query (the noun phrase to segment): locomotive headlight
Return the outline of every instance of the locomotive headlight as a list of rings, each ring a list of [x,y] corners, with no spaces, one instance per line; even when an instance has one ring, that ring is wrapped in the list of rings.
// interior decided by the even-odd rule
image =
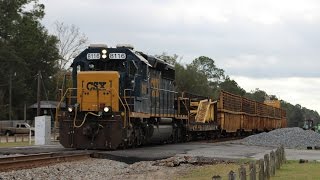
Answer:
[[[73,110],[73,108],[72,107],[68,107],[68,111],[70,114]]]
[[[107,51],[108,50],[104,49],[102,51],[102,58],[105,59],[107,58],[107,54],[106,56]]]
[[[104,113],[105,111],[106,113],[110,111],[110,108],[108,107],[104,107],[103,111],[104,109]]]

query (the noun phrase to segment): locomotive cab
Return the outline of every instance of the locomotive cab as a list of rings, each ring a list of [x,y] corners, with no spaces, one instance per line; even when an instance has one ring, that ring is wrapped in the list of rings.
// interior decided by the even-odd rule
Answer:
[[[120,110],[124,110],[126,107],[120,105],[121,101],[120,97],[128,96],[135,96],[138,100],[142,96],[147,94],[148,83],[147,82],[148,62],[136,58],[137,54],[135,54],[131,47],[123,46],[119,46],[116,48],[106,48],[106,46],[99,46],[91,46],[77,57],[72,64],[73,71],[72,75],[73,83],[73,87],[78,89],[72,93],[77,97],[77,101],[72,103],[77,106],[83,111],[93,111],[98,112],[104,109],[104,107],[111,107],[112,110],[116,112]],[[124,99],[128,101],[131,99]]]

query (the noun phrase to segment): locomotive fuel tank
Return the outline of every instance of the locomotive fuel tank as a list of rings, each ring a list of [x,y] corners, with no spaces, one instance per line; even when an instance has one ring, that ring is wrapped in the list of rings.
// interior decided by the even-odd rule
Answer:
[[[159,120],[158,124],[154,125],[152,125],[153,127],[153,131],[152,135],[149,140],[151,142],[155,142],[155,143],[159,142],[163,142],[167,140],[171,137],[173,133],[172,118],[159,118]]]

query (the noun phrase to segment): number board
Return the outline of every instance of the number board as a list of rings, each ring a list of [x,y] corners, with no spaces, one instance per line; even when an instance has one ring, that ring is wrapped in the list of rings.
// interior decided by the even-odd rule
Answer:
[[[109,55],[109,59],[126,59],[126,54],[124,53],[110,53]]]
[[[90,60],[100,59],[101,57],[100,53],[88,53],[87,55],[87,59]]]

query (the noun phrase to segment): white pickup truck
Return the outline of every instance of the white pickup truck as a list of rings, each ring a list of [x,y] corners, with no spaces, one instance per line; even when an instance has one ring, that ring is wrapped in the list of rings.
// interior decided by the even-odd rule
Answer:
[[[2,129],[2,133],[3,131],[5,135],[10,136],[14,135],[15,134],[29,134],[31,129],[31,135],[34,135],[34,127],[32,127],[27,123],[17,123],[15,127],[6,127]]]

